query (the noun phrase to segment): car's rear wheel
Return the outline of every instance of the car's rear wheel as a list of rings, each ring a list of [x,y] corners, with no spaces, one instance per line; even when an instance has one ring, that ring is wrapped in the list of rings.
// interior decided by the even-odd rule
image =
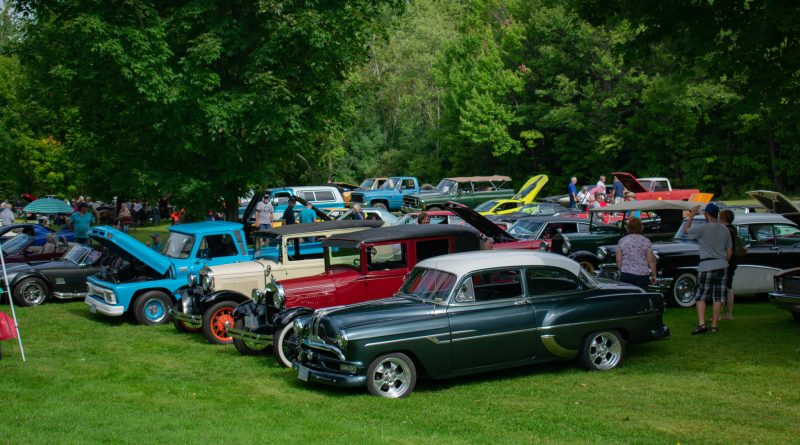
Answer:
[[[232,314],[236,304],[230,301],[223,301],[215,304],[204,312],[203,317],[202,329],[204,334],[210,343],[215,344],[230,344],[234,341],[227,333],[227,326],[234,326],[234,320]]]
[[[297,357],[299,350],[299,345],[300,339],[294,331],[292,321],[283,326],[274,338],[273,352],[279,364],[284,367],[292,367],[292,361]]]
[[[619,333],[613,329],[609,331],[597,331],[587,336],[584,341],[580,356],[582,366],[590,370],[609,370],[617,367],[622,360],[624,355],[625,345],[623,340]]]
[[[150,291],[143,294],[135,300],[134,313],[136,319],[140,324],[149,325],[159,325],[169,322],[171,318],[167,309],[171,306],[171,301],[167,295],[160,291]]]
[[[417,374],[415,366],[413,362],[407,355],[398,352],[382,355],[372,361],[368,368],[367,379],[367,386],[370,393],[377,396],[388,398],[402,398],[408,396],[413,390],[416,384]]]
[[[36,306],[42,304],[46,299],[48,295],[48,288],[45,282],[39,278],[33,277],[29,277],[20,281],[14,288],[13,296],[15,304],[22,306]]]
[[[243,340],[237,338],[233,338],[233,343],[238,352],[243,355],[248,355],[252,356],[257,355],[265,355],[269,350],[269,345],[265,345],[261,343],[256,343]],[[241,317],[234,320],[234,327],[239,330],[245,330],[244,320]]]
[[[691,273],[687,272],[682,274],[675,279],[669,294],[669,301],[673,306],[684,307],[692,307],[695,301],[694,296],[696,285],[696,275],[692,271]]]
[[[378,202],[371,204],[372,207],[381,209],[388,210],[387,206],[384,203]]]
[[[179,332],[186,333],[197,333],[202,331],[202,326],[194,326],[187,323],[181,320],[173,318],[173,323],[175,327]]]

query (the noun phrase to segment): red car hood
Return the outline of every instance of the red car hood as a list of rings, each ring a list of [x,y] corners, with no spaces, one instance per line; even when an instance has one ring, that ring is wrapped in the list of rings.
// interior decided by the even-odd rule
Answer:
[[[625,172],[615,172],[611,174],[617,177],[623,184],[628,190],[634,193],[643,193],[648,191],[632,174]]]

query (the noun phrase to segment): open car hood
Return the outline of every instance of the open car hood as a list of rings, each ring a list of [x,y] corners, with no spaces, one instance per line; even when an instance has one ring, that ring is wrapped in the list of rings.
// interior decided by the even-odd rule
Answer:
[[[501,228],[496,224],[482,215],[467,206],[451,201],[449,201],[444,204],[445,209],[449,210],[456,214],[469,224],[485,235],[493,239],[498,243],[516,241],[514,237]]]
[[[615,172],[611,174],[617,177],[628,190],[634,193],[643,193],[648,191],[632,174],[625,172]]]
[[[158,273],[163,275],[167,273],[172,264],[168,258],[156,252],[149,247],[125,233],[122,232],[108,226],[97,226],[91,228],[89,235],[94,241],[99,243],[110,251],[129,259],[135,259],[140,261],[148,266]]]
[[[800,209],[785,196],[778,192],[762,190],[758,190],[754,191],[748,191],[747,194],[760,203],[769,210],[775,213],[781,214],[790,213],[796,213],[800,212]]]
[[[531,177],[520,189],[519,192],[512,197],[513,200],[523,201],[526,204],[533,202],[535,198],[544,186],[549,180],[548,176],[542,174]]]

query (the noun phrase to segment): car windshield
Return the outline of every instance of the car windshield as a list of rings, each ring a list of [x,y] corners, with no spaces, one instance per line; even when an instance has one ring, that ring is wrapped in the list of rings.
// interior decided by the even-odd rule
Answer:
[[[194,236],[177,232],[170,232],[166,242],[165,242],[161,253],[166,256],[171,258],[182,259],[188,258],[191,253],[195,240]]]
[[[281,238],[279,235],[270,233],[271,234],[260,235],[256,237],[254,242],[255,248],[253,252],[253,259],[261,259],[259,258],[269,259],[274,261],[280,263],[282,258]]]
[[[366,189],[371,189],[376,180],[377,179],[372,178],[368,178],[368,179],[363,180],[361,184],[360,183],[359,188]]]
[[[29,235],[23,233],[16,236],[4,243],[2,247],[4,254],[11,255],[15,255],[19,254],[30,244],[31,238]]]
[[[522,207],[519,212],[530,215],[555,215],[555,206],[537,203],[529,204]]]
[[[83,264],[84,260],[87,256],[92,250],[90,247],[82,245],[74,245],[68,252],[64,254],[63,258],[77,265]]]
[[[401,294],[418,297],[428,301],[438,302],[443,301],[448,297],[452,290],[456,281],[456,275],[438,270],[425,268],[414,268],[405,281],[400,291]]]
[[[688,236],[688,234],[683,230],[686,225],[688,220],[684,220],[681,224],[677,232],[675,234],[673,239],[683,241],[692,240]],[[696,227],[702,224],[706,224],[708,222],[703,218],[694,218],[692,225],[692,227]]]
[[[489,211],[497,205],[498,201],[496,200],[489,200],[478,206],[473,209],[477,212],[484,212]]]
[[[508,228],[507,232],[518,239],[531,239],[536,237],[545,223],[541,221],[529,220],[522,219],[515,222],[512,226]]]
[[[360,249],[345,247],[340,247],[325,247],[325,263],[326,269],[338,266],[342,266],[354,268],[360,271],[361,270],[360,265],[361,254]]]
[[[456,193],[458,188],[458,183],[449,179],[442,179],[439,183],[436,188],[437,192],[443,194]]]

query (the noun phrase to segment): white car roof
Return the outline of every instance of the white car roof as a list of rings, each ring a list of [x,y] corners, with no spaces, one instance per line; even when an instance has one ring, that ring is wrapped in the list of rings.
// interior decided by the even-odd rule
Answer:
[[[562,255],[546,252],[527,250],[498,250],[496,251],[478,251],[444,255],[427,259],[417,264],[417,267],[430,268],[452,273],[460,277],[474,271],[493,268],[502,268],[532,266],[551,266],[565,269],[578,276],[581,266],[576,262]]]

